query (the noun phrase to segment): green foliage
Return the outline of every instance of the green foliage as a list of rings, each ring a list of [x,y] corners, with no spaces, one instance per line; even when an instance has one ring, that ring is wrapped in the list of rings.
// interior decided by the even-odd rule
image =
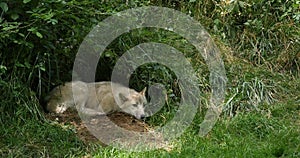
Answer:
[[[35,1],[26,0],[22,1],[11,1],[5,0],[0,3],[1,13],[0,23],[2,27],[0,33],[0,47],[5,48],[1,53],[0,73],[3,84],[18,85],[25,85],[41,99],[53,86],[71,79],[71,71],[77,48],[84,37],[97,22],[118,11],[133,7],[150,4],[149,1],[136,2],[131,0],[126,3],[115,1],[94,2],[86,0],[78,2],[74,0],[68,1],[57,0]],[[226,41],[230,42],[237,52],[244,52],[234,54],[245,58],[255,64],[267,63],[269,65],[276,65],[275,70],[285,69],[294,72],[299,70],[299,26],[299,1],[289,1],[285,3],[276,0],[270,1],[191,1],[187,2],[171,0],[167,1],[151,1],[152,4],[176,8],[197,18],[207,27],[209,31],[218,35]],[[199,72],[199,85],[203,86],[205,91],[209,91],[208,80],[208,72],[204,62],[192,46],[188,45],[184,39],[167,31],[151,29],[139,29],[123,35],[114,41],[107,50],[100,62],[96,80],[108,80],[112,69],[119,56],[128,49],[140,43],[154,41],[168,44],[185,53],[186,57],[191,60],[195,69],[205,71]],[[144,81],[156,78],[161,80],[152,82],[158,82],[168,86],[167,91],[174,91],[177,87],[171,86],[176,79],[168,72],[158,72],[149,66],[145,66],[136,71],[132,79],[133,86],[139,88],[151,84]],[[155,65],[156,69],[163,70],[163,66]],[[179,96],[173,92],[168,95]]]
[[[65,156],[76,157],[80,156],[117,157],[192,157],[196,155],[200,157],[299,157],[299,106],[300,97],[299,91],[300,53],[300,4],[298,0],[285,1],[281,0],[250,0],[238,1],[221,0],[217,1],[207,0],[146,0],[142,1],[130,0],[101,1],[81,0],[45,0],[41,1],[25,0],[1,0],[0,5],[0,101],[0,153],[1,157],[61,157]],[[208,136],[203,138],[196,135],[205,112],[205,108],[196,116],[192,125],[184,135],[175,142],[175,148],[171,151],[158,150],[150,152],[138,153],[130,153],[110,147],[87,146],[77,139],[71,129],[63,129],[47,122],[43,119],[42,99],[54,85],[71,80],[71,72],[74,60],[78,47],[83,39],[93,26],[105,18],[119,11],[145,5],[155,5],[173,8],[186,13],[199,20],[222,46],[230,46],[232,51],[223,51],[224,58],[238,58],[233,60],[226,60],[229,82],[229,88],[223,116]],[[105,51],[99,62],[96,80],[109,80],[113,68],[118,59],[124,52],[140,43],[151,42],[158,42],[170,45],[181,51],[192,64],[195,69],[201,94],[201,107],[207,107],[210,93],[209,80],[209,72],[203,59],[192,45],[181,37],[171,32],[159,29],[146,28],[133,30],[117,38]],[[177,104],[180,100],[180,91],[177,78],[171,70],[163,65],[153,63],[140,66],[135,70],[130,79],[130,85],[138,90],[155,83],[160,83],[165,86],[168,99],[165,106],[155,115],[145,121],[154,125],[163,125],[169,121],[177,111]],[[234,116],[231,121],[226,120],[226,116]],[[294,75],[289,76],[285,71]]]
[[[297,75],[297,71],[299,71],[300,55],[299,57],[300,41],[300,23],[299,19],[300,13],[299,1],[297,0],[288,1],[276,0],[242,0],[231,1],[227,0],[215,1],[208,0],[198,1],[189,1],[189,2],[170,0],[165,1],[159,0],[154,0],[154,3],[163,6],[170,6],[186,13],[198,19],[206,27],[209,32],[216,34],[225,41],[227,41],[235,51],[234,55],[244,58],[251,62],[251,63],[260,65],[262,64],[275,65],[274,69],[290,71]]]
[[[30,91],[21,94],[17,97],[24,98],[24,102],[31,102],[27,99],[33,93],[41,100],[44,96],[53,86],[71,79],[71,71],[78,46],[93,25],[107,16],[113,13],[127,8],[141,5],[142,3],[123,4],[117,1],[109,2],[94,2],[86,0],[80,2],[75,0],[67,1],[57,0],[35,1],[26,0],[22,1],[15,1],[5,0],[0,3],[1,14],[0,19],[0,44],[1,50],[0,54],[1,58],[0,66],[1,84],[14,87],[15,85],[24,86]],[[15,112],[22,109],[22,106],[13,106],[3,103],[4,109],[11,109]],[[12,93],[6,93],[2,98],[10,98],[14,94],[14,89]]]

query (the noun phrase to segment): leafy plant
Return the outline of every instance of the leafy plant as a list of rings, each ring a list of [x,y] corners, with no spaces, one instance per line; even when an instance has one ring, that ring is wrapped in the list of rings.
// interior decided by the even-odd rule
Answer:
[[[0,63],[1,67],[1,83],[9,86],[22,85],[29,90],[23,93],[19,93],[18,97],[24,99],[24,102],[30,102],[29,97],[33,93],[42,101],[43,97],[48,93],[53,86],[71,79],[71,71],[78,46],[85,36],[96,23],[113,13],[130,7],[142,5],[145,2],[136,3],[130,2],[130,4],[118,3],[120,1],[106,2],[90,1],[86,0],[82,1],[69,0],[71,1],[56,0],[34,1],[29,0],[17,1],[3,0],[0,4],[0,43],[1,51],[0,53],[1,59]],[[3,105],[3,109],[12,109],[12,112],[23,111],[25,116],[26,110],[21,105],[13,106],[8,103]],[[5,93],[0,99],[13,97],[13,94],[18,92],[12,89],[12,93]],[[12,100],[10,102],[17,102]]]
[[[296,76],[299,69],[299,47],[300,27],[299,16],[300,14],[299,1],[295,0],[289,1],[271,0],[239,0],[231,1],[227,0],[215,1],[208,0],[183,2],[185,1],[171,0],[164,1],[158,0],[153,0],[153,3],[162,6],[171,6],[174,8],[184,12],[199,20],[209,32],[216,34],[231,45],[234,51],[234,55],[241,57],[257,65],[270,65],[278,71],[290,71]]]

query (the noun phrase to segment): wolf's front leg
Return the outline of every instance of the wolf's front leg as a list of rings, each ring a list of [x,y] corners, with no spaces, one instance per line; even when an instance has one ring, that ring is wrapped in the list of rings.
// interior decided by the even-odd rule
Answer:
[[[100,116],[98,115],[102,116],[107,114],[106,113],[99,111],[89,108],[85,107],[86,106],[82,106],[78,109],[77,109],[79,113],[85,116]]]

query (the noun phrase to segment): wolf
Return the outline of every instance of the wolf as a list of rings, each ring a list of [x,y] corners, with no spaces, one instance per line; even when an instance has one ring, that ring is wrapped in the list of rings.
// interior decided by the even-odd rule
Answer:
[[[145,111],[144,107],[147,102],[145,95],[146,87],[140,92],[134,90],[124,86],[120,84],[107,81],[101,82],[87,83],[80,81],[74,81],[72,82],[68,82],[53,89],[46,98],[47,103],[46,108],[49,112],[59,113],[63,113],[69,108],[75,108],[80,113],[88,116],[105,115],[114,112],[123,112],[131,115],[138,119],[143,119],[145,116]]]

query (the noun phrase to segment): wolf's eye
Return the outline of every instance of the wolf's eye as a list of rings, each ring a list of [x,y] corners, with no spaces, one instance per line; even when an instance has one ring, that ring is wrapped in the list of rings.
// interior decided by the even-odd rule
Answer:
[[[137,107],[139,105],[137,104],[133,104],[134,107]]]

